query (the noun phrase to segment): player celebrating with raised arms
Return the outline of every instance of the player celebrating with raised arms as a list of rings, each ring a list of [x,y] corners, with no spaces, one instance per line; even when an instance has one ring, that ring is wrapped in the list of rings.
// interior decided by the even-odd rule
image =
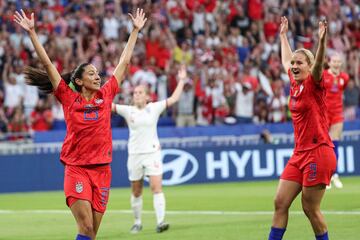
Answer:
[[[35,31],[34,12],[29,19],[23,10],[15,12],[14,19],[29,35],[36,52],[46,71],[38,69],[27,67],[25,71],[28,84],[36,86],[47,94],[53,92],[63,107],[67,128],[67,132],[62,149],[60,159],[65,166],[64,189],[67,203],[77,223],[78,231],[77,240],[88,240],[95,239],[108,201],[111,178],[110,162],[112,161],[112,140],[110,123],[112,100],[119,91],[119,87],[133,51],[139,31],[145,25],[146,19],[143,10],[137,9],[135,17],[130,14],[134,27],[112,77],[103,86],[97,70],[91,63],[82,63],[70,74],[61,76],[50,60]],[[68,85],[71,81],[77,91],[73,91]]]
[[[326,112],[325,96],[326,91],[322,77],[324,56],[326,48],[327,28],[326,21],[319,21],[319,40],[318,47],[315,58],[309,50],[305,49],[298,49],[293,53],[291,49],[286,35],[288,28],[288,20],[282,16],[280,32],[282,63],[290,78],[291,85],[289,106],[292,116],[294,129],[295,149],[282,174],[279,183],[274,203],[275,207],[273,218],[271,231],[268,238],[270,240],[281,240],[287,228],[289,209],[297,195],[301,192],[301,200],[303,209],[311,224],[317,240],[324,240],[328,239],[328,232],[324,217],[320,210],[320,205],[326,188],[336,167],[336,159],[330,137],[328,133],[329,127]]]
[[[334,145],[334,149],[337,161],[338,159],[338,145],[342,134],[344,117],[343,114],[343,93],[349,80],[349,75],[341,71],[342,62],[342,57],[339,53],[331,55],[329,63],[329,69],[325,70],[323,75],[325,88],[326,88],[326,99],[327,111],[330,127],[329,133]],[[336,173],[332,176],[331,181],[336,188],[342,188],[343,186],[342,182],[340,181],[338,173]],[[326,188],[331,188],[331,182],[330,185]]]
[[[165,198],[162,189],[162,163],[161,148],[157,133],[157,124],[160,114],[167,108],[171,106],[179,100],[187,77],[185,66],[181,66],[178,75],[178,83],[176,88],[171,96],[165,100],[152,103],[147,103],[150,97],[147,86],[141,85],[136,86],[133,93],[133,106],[113,104],[113,111],[125,118],[130,131],[128,145],[128,159],[127,166],[132,189],[131,202],[131,207],[133,211],[135,220],[130,232],[137,233],[142,230],[141,214],[143,203],[142,197],[143,185],[143,180],[145,176],[149,177],[151,190],[153,194],[153,204],[156,215],[157,223],[156,231],[160,233],[169,229],[169,224],[164,222],[165,216]]]

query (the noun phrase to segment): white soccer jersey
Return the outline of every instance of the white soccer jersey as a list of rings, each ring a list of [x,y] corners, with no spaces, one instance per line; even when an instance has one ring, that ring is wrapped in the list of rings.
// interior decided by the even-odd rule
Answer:
[[[166,106],[166,100],[147,104],[145,108],[140,109],[135,106],[121,105],[116,104],[116,113],[124,117],[128,125],[129,129],[128,154],[150,153],[154,152],[160,149],[160,144],[157,133],[157,124],[160,114],[165,110]]]

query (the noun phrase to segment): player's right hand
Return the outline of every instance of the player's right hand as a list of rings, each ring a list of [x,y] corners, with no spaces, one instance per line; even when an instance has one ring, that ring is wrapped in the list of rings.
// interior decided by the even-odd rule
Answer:
[[[26,15],[25,13],[21,8],[21,13],[20,13],[17,11],[15,12],[14,17],[14,21],[18,24],[25,30],[28,32],[29,32],[34,29],[35,25],[34,20],[34,13],[31,13],[31,17],[29,19]]]
[[[286,17],[284,16],[281,17],[280,33],[281,34],[286,34],[288,30],[288,21]]]
[[[187,72],[186,65],[184,64],[182,64],[178,72],[177,77],[178,75],[178,80],[181,81],[185,81],[187,78]]]

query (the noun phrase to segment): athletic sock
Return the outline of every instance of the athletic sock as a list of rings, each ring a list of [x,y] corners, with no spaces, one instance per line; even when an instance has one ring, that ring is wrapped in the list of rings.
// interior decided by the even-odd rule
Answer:
[[[165,215],[166,202],[165,201],[164,193],[160,192],[162,193],[157,193],[153,195],[153,204],[156,215],[157,220],[157,224],[159,224],[164,221]]]
[[[91,240],[91,238],[87,236],[79,234],[78,234],[76,238],[76,240]]]
[[[322,235],[320,235],[316,236],[316,240],[328,240],[329,239],[328,236],[328,232],[327,232]]]
[[[141,224],[141,216],[142,212],[143,202],[142,196],[136,197],[133,195],[131,195],[131,207],[133,211],[135,222],[133,223],[137,224]]]
[[[271,227],[271,229],[268,240],[282,240],[282,238],[286,230],[286,228],[279,228]]]

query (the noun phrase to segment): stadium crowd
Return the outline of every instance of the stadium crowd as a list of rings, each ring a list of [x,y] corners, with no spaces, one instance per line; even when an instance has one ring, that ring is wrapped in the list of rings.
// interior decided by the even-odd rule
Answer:
[[[350,80],[344,93],[344,110],[345,120],[359,119],[360,95],[359,73],[360,69],[360,8],[356,0],[285,0],[279,1],[263,0],[154,0],[150,1],[142,0],[94,0],[84,1],[78,0],[0,1],[0,133],[10,139],[22,138],[13,133],[37,131],[64,128],[64,116],[60,105],[52,95],[45,95],[39,92],[36,87],[26,85],[22,71],[24,66],[41,66],[35,53],[29,38],[13,21],[13,15],[16,10],[21,8],[33,11],[40,25],[37,29],[40,40],[45,46],[47,52],[60,72],[68,72],[80,62],[92,62],[106,81],[112,73],[132,28],[131,21],[127,14],[138,7],[144,8],[149,20],[138,41],[120,93],[115,102],[129,104],[134,86],[141,83],[149,86],[152,100],[163,100],[176,88],[176,74],[181,64],[186,63],[189,77],[179,103],[164,115],[164,119],[173,119],[177,126],[192,126],[196,125],[283,122],[291,120],[287,108],[289,89],[289,80],[287,74],[282,70],[280,56],[280,47],[278,35],[281,16],[285,15],[289,20],[289,39],[292,49],[304,47],[315,52],[317,39],[317,24],[319,19],[326,17],[329,27],[329,38],[328,55],[337,52],[342,54],[345,63],[343,67],[344,71],[350,75]],[[113,127],[124,126],[124,121],[114,116]]]

